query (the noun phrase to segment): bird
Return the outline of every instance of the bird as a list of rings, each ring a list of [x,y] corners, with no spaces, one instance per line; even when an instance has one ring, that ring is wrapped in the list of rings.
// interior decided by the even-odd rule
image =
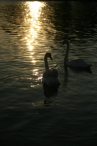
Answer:
[[[76,59],[69,61],[68,60],[69,46],[69,41],[68,40],[64,40],[62,44],[62,45],[67,44],[67,48],[66,53],[64,60],[64,64],[67,66],[75,68],[85,69],[89,69],[92,65],[93,64],[87,64],[84,60],[79,58],[80,59]]]
[[[58,71],[55,69],[49,69],[47,58],[50,58],[52,61],[52,58],[51,53],[46,53],[44,57],[45,68],[46,70],[43,74],[42,84],[45,85],[49,86],[50,87],[57,87],[61,84],[60,83],[58,79]]]

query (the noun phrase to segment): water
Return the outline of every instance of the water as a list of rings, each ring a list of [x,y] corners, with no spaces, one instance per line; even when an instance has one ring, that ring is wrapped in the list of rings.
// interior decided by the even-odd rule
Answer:
[[[0,142],[11,145],[32,145],[41,146],[49,145],[54,146],[65,145],[67,146],[72,145],[96,145],[97,143],[97,103],[97,67],[97,53],[96,49],[97,43],[97,3],[91,2],[51,2],[30,2],[26,1],[22,2],[5,2],[1,1],[0,4],[0,86],[0,134],[1,132]],[[42,79],[42,75],[45,70],[44,65],[44,56],[46,52],[51,52],[54,61],[48,60],[50,68],[56,68],[58,71],[61,84],[57,90],[44,90],[41,83]],[[70,46],[69,59],[78,58],[83,58],[87,62],[92,64],[91,73],[86,72],[64,67],[63,61],[64,59],[66,49],[66,45],[61,45],[64,38],[69,39],[70,41]]]

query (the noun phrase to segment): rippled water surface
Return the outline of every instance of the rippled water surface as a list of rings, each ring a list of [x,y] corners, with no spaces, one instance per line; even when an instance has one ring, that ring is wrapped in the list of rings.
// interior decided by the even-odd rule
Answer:
[[[29,1],[19,2],[2,2],[0,4],[0,134],[1,132],[0,142],[11,145],[24,145],[47,146],[80,145],[97,145],[97,72],[97,3],[91,2],[58,2],[33,2]],[[59,80],[61,84],[57,90],[44,89],[42,85],[42,75],[45,70],[44,63],[44,56],[46,52],[51,52],[53,60],[48,59],[49,67],[57,69],[59,74]],[[69,59],[80,58],[84,59],[88,63],[92,63],[91,71],[92,73],[82,70],[77,70],[67,67],[69,68],[64,67],[64,60],[66,49],[66,45],[62,46],[62,43],[64,39],[70,40],[70,44]]]

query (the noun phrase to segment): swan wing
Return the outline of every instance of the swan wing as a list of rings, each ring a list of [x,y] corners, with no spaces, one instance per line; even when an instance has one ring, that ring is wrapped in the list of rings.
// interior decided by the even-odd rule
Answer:
[[[47,70],[43,73],[43,77],[46,78],[50,76],[57,78],[58,78],[58,71],[55,69],[51,69],[53,70]]]
[[[74,59],[76,60],[72,60],[66,63],[67,65],[71,67],[74,67],[79,68],[77,67],[82,68],[87,68],[91,66],[91,64],[87,64],[83,59]]]
[[[50,70],[52,71],[52,76],[56,78],[58,78],[58,71],[55,69]]]
[[[43,74],[43,78],[46,78],[52,75],[52,71],[48,69],[49,70],[46,70]]]

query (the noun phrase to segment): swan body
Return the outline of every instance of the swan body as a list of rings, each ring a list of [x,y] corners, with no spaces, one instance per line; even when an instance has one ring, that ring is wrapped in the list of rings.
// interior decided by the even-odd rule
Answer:
[[[48,65],[47,58],[50,58],[52,61],[51,53],[46,53],[44,57],[45,66],[46,70],[43,74],[43,78],[42,83],[44,85],[57,87],[61,84],[60,83],[58,79],[58,71],[55,69],[50,70]]]
[[[86,69],[90,68],[92,64],[88,64],[82,59],[76,59],[69,61],[68,60],[69,46],[69,41],[68,40],[64,40],[62,44],[62,45],[66,43],[67,44],[67,48],[66,53],[64,60],[64,64],[70,67],[81,68]]]
[[[56,78],[52,76],[47,77],[49,78],[43,78],[43,82],[42,80],[43,85],[46,85],[50,87],[58,87],[60,84],[59,80]]]
[[[68,62],[66,62],[67,67],[68,66],[78,68],[88,68],[92,65],[91,64],[87,64],[83,59],[74,59],[76,60],[72,60]]]

